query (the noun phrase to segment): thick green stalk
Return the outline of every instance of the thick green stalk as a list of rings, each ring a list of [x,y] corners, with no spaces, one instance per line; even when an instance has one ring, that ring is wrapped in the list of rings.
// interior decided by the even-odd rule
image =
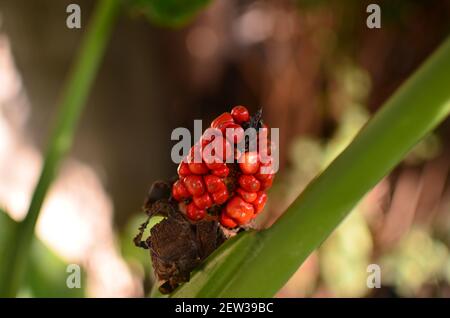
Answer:
[[[409,150],[442,121],[450,113],[450,39],[448,39],[427,61],[385,104],[360,132],[349,146],[335,159],[323,173],[316,178],[292,204],[284,214],[272,227],[265,231],[245,233],[240,238],[234,239],[218,250],[208,259],[207,263],[194,274],[190,282],[178,289],[172,296],[197,297],[271,297],[284,285],[310,253],[321,244],[367,192],[399,163]]]
[[[31,243],[34,236],[34,229],[47,192],[56,174],[61,161],[71,146],[74,133],[77,123],[82,112],[91,87],[97,72],[113,27],[119,12],[120,0],[100,0],[96,7],[81,46],[78,56],[63,92],[56,124],[47,149],[42,170],[25,219],[16,226],[15,243],[10,247],[7,259],[2,260],[4,268],[0,280],[0,296],[15,297],[25,270]]]

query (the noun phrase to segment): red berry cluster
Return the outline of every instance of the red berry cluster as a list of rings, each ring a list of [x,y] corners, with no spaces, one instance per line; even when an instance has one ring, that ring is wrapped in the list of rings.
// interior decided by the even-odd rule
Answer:
[[[223,113],[211,123],[211,128],[220,130],[221,136],[212,138],[205,133],[198,144],[192,147],[188,156],[178,167],[178,173],[179,179],[172,185],[172,195],[175,200],[186,203],[186,214],[190,220],[197,221],[209,216],[213,217],[217,215],[221,224],[229,229],[244,225],[257,216],[263,209],[267,200],[266,190],[271,187],[274,178],[274,174],[271,168],[272,161],[261,160],[261,149],[269,144],[267,128],[259,119],[253,121],[246,107],[242,106],[235,106],[230,113]],[[259,144],[257,149],[246,149],[241,153],[236,145],[244,139],[244,130],[252,125],[256,126],[259,140],[263,138],[267,142]],[[206,157],[204,151],[212,141],[221,145],[221,151],[215,152],[212,157]],[[230,154],[234,155],[233,160],[229,160]],[[233,134],[227,134],[231,127]],[[265,151],[270,154],[270,147]]]

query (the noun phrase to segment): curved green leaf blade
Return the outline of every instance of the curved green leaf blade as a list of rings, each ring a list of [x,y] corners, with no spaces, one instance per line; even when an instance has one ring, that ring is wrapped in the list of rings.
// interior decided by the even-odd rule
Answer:
[[[12,259],[17,251],[13,243],[18,224],[18,223],[11,218],[4,210],[0,208],[0,258],[1,262],[0,267],[0,296],[2,297],[5,295],[7,278],[11,275],[10,271]]]
[[[0,269],[0,296],[15,297],[26,270],[30,247],[34,238],[34,229],[48,190],[58,171],[59,165],[70,148],[77,124],[84,108],[87,97],[94,80],[109,38],[116,20],[121,10],[122,0],[103,0],[98,2],[82,42],[78,56],[64,88],[54,129],[46,151],[43,166],[26,215],[24,219],[16,225],[10,242],[14,242],[13,248],[7,249],[9,257],[2,264],[4,269]],[[3,275],[4,271],[8,274]]]
[[[399,163],[409,150],[450,113],[450,39],[448,39],[427,61],[385,104],[382,108],[359,133],[348,147],[336,158],[322,174],[315,179],[293,203],[284,214],[270,229],[257,233],[246,233],[228,242],[209,257],[205,265],[195,273],[190,282],[185,284],[173,293],[172,297],[271,297],[282,287],[311,252],[320,245],[366,193],[384,176]]]

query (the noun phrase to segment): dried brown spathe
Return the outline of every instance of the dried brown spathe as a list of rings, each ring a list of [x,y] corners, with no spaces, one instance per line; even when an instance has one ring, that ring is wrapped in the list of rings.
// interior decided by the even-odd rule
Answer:
[[[140,226],[138,235],[134,239],[135,245],[142,248],[149,249],[152,260],[153,268],[158,279],[164,282],[159,288],[160,292],[165,294],[171,292],[181,283],[189,281],[191,271],[196,267],[210,254],[225,241],[225,237],[219,224],[216,220],[204,220],[194,223],[188,220],[178,207],[178,202],[173,201],[170,196],[171,184],[163,181],[157,181],[152,186],[149,192],[144,208],[149,219]],[[151,228],[150,232],[150,236],[143,241],[142,236],[150,218],[156,215],[160,215],[166,218]]]

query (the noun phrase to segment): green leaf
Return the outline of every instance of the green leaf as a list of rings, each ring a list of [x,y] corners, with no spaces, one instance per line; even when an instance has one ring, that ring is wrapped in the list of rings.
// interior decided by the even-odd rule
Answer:
[[[9,262],[14,249],[12,249],[14,236],[17,228],[17,222],[10,218],[8,214],[2,209],[0,209],[0,261],[1,259],[0,268],[0,295],[1,297],[4,293],[3,289],[5,289],[6,281],[7,277],[11,274],[8,273],[10,267],[6,265]]]
[[[192,277],[191,281],[183,285],[172,294],[173,297],[271,297],[280,289],[295,272],[308,255],[321,244],[367,192],[402,160],[411,148],[447,117],[450,111],[450,39],[448,39],[427,61],[385,104],[360,132],[346,149],[315,179],[308,186],[271,228],[260,232],[249,232],[239,235],[225,244],[209,257],[206,262]]]
[[[200,10],[207,6],[212,0],[140,0],[134,0],[134,6],[141,11],[153,21],[158,24],[165,26],[177,27],[184,25],[192,20]]]
[[[241,234],[227,241],[208,258],[208,261],[198,268],[193,274],[190,282],[183,285],[174,292],[171,297],[217,297],[228,283],[231,277],[235,276],[245,262],[245,259],[253,257],[257,251],[261,240],[260,236],[262,232],[250,231]]]
[[[77,124],[85,105],[91,87],[93,83],[109,38],[116,20],[121,10],[121,0],[103,0],[98,2],[82,42],[79,53],[62,94],[54,129],[46,151],[43,166],[28,209],[25,219],[14,226],[15,230],[10,233],[13,237],[9,240],[13,246],[4,252],[8,254],[0,271],[0,296],[7,296],[12,297],[16,295],[28,264],[28,256],[34,237],[35,226],[48,190],[56,175],[61,161],[70,148]]]
[[[65,262],[43,243],[37,239],[32,242],[33,243],[30,254],[30,260],[25,277],[22,290],[30,293],[34,297],[61,297],[65,298],[84,297],[86,278],[82,272],[81,279],[81,288],[69,288],[67,285],[67,279],[72,272],[67,272],[67,267],[69,264]]]
[[[383,283],[394,286],[398,294],[404,297],[417,297],[419,289],[428,282],[433,281],[438,281],[445,278],[445,271],[448,265],[447,261],[449,256],[449,251],[446,245],[441,241],[432,237],[425,228],[415,226],[394,246],[385,254],[380,258],[379,263],[383,271]]]

